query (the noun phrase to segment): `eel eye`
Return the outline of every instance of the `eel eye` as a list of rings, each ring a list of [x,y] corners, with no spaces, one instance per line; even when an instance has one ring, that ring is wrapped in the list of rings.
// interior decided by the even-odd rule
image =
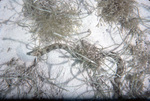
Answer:
[[[48,48],[47,47],[46,52],[49,52],[51,50]]]

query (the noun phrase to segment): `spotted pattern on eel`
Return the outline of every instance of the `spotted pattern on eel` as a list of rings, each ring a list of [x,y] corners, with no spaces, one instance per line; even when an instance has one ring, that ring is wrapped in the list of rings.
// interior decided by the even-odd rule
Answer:
[[[59,43],[52,44],[41,49],[36,49],[32,51],[27,53],[27,55],[37,56],[41,56],[53,50],[58,49],[63,49],[70,53],[72,56],[77,58],[86,63],[86,67],[88,64],[88,66],[93,67],[93,66],[97,68],[100,66],[103,61],[105,57],[110,57],[114,59],[117,63],[117,67],[116,76],[114,79],[114,82],[112,82],[114,88],[115,94],[115,95],[119,94],[120,95],[121,90],[119,89],[121,85],[121,77],[123,73],[124,69],[124,65],[123,61],[120,56],[119,57],[116,53],[112,52],[106,53],[108,52],[102,52],[100,49],[89,43],[87,41],[81,40],[81,44],[75,45],[74,47]]]
[[[33,49],[33,51],[27,53],[27,55],[36,56],[41,56],[45,54],[50,52],[51,51],[56,49],[60,49],[69,50],[67,49],[68,47],[68,46],[64,44],[55,43],[55,44],[50,45],[45,47],[41,49]]]
[[[41,56],[47,53],[48,53],[53,50],[58,49],[63,49],[70,53],[72,57],[74,57],[82,61],[86,61],[88,64],[92,64],[91,63],[97,66],[99,66],[101,62],[100,61],[104,58],[104,54],[101,53],[100,49],[89,43],[87,41],[81,40],[81,42],[79,44],[71,46],[65,44],[57,43],[52,44],[41,49],[35,49],[32,51],[27,53],[27,55],[36,56]]]
[[[32,51],[27,53],[27,55],[36,56],[41,56],[47,53],[48,53],[53,50],[58,49],[63,49],[70,53],[72,57],[74,57],[78,59],[87,63],[87,65],[91,64],[97,67],[99,67],[104,60],[105,57],[110,57],[114,59],[114,60],[118,62],[117,63],[118,67],[117,74],[120,75],[122,74],[124,69],[123,70],[123,66],[121,66],[123,63],[122,59],[115,53],[109,52],[110,53],[104,52],[103,52],[98,48],[94,45],[93,45],[88,42],[84,40],[81,40],[80,44],[74,45],[75,46],[70,46],[65,44],[59,43],[55,43],[45,47],[41,49],[35,49]]]

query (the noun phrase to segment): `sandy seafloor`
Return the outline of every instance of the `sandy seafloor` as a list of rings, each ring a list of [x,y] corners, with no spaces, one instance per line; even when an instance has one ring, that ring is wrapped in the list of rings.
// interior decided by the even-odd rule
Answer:
[[[29,31],[23,27],[18,26],[16,23],[19,22],[22,17],[20,14],[22,7],[21,5],[22,1],[20,0],[16,0],[19,4],[18,4],[12,0],[1,0],[0,5],[0,64],[2,64],[9,61],[13,58],[19,58],[19,59],[27,64],[31,64],[36,57],[26,55],[27,52],[31,51],[30,49],[26,47],[27,44],[31,44],[31,33],[27,32]],[[88,85],[86,85],[83,81],[87,74],[85,73],[79,75],[75,78],[73,80],[72,71],[74,75],[75,74],[78,73],[80,65],[76,65],[73,67],[71,67],[73,60],[66,58],[62,58],[62,53],[63,53],[67,52],[63,50],[55,50],[48,53],[48,58],[39,63],[39,68],[48,76],[50,72],[51,78],[56,78],[54,82],[58,84],[64,88],[68,90],[67,91],[63,91],[61,95],[64,98],[91,98],[93,95],[92,88]],[[83,19],[79,32],[83,32],[88,30],[89,28],[91,31],[91,35],[86,38],[88,40],[93,43],[94,43],[99,46],[107,47],[113,45],[113,42],[108,34],[109,28],[107,24],[103,25],[98,25],[101,27],[96,27],[98,20],[98,19],[94,11],[92,14],[87,17]],[[145,9],[141,7],[139,7],[140,16],[143,17],[150,17],[150,13]],[[116,43],[121,43],[121,39],[118,34],[113,34],[114,40],[115,38]],[[148,0],[138,0],[136,1],[140,4],[139,5],[143,3],[150,6],[150,1]],[[8,98],[11,97],[9,98],[17,97],[16,91],[15,90],[10,93],[9,92]],[[148,77],[145,81],[145,86],[149,87],[150,89],[150,78]],[[50,88],[46,83],[43,88],[43,91],[48,92],[49,92]],[[150,40],[150,35],[146,35],[146,40]],[[107,75],[111,77],[111,71],[107,70],[110,74]],[[111,69],[116,70],[115,66]],[[84,96],[81,95],[84,93]]]

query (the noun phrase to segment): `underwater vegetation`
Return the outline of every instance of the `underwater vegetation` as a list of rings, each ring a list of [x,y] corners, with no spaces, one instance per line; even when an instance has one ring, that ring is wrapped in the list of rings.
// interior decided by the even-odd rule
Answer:
[[[44,0],[46,1],[38,0],[39,1],[31,0],[24,0],[23,12],[25,17],[32,21],[32,26],[30,32],[33,33],[33,36],[38,36],[38,37],[41,42],[45,42],[58,41],[65,40],[66,37],[70,37],[73,32],[76,32],[75,27],[79,26],[80,25],[79,20],[72,18],[79,15],[78,14],[76,8],[70,7],[71,4],[70,3],[57,0]]]
[[[108,99],[131,98],[150,98],[149,89],[145,83],[145,79],[150,78],[150,66],[149,41],[145,40],[147,32],[149,36],[149,31],[150,25],[146,24],[150,21],[148,18],[141,18],[139,12],[136,0],[94,0],[96,1],[88,0],[23,0],[22,10],[20,14],[23,14],[23,20],[19,22],[24,24],[28,27],[28,31],[31,36],[32,41],[27,46],[33,43],[33,47],[30,50],[26,55],[35,57],[34,61],[31,61],[30,65],[23,61],[18,58],[13,58],[9,61],[2,64],[0,64],[0,68],[5,69],[0,72],[0,97],[7,97],[13,89],[17,89],[17,96],[21,95],[22,98],[26,97],[33,98],[63,98],[63,91],[68,91],[64,88],[65,82],[66,84],[75,78],[79,80],[83,83],[91,87],[92,89],[91,91],[87,91],[82,94],[80,94],[77,98],[92,91],[94,95],[90,99],[103,99],[110,98]],[[98,46],[97,43],[93,43],[85,37],[80,38],[78,32],[79,27],[82,26],[82,20],[89,16],[93,14],[98,18],[97,23],[103,23],[108,24],[108,27],[113,29],[113,27],[117,29],[114,33],[114,38],[112,34],[110,39],[115,40],[116,35],[120,36],[121,42],[113,45],[109,47]],[[66,52],[64,54],[62,51],[63,56],[60,58],[66,58],[73,61],[69,67],[71,68],[70,72],[73,77],[66,81],[62,84],[56,80],[60,75],[62,71],[60,69],[60,74],[58,73],[56,78],[52,78],[50,74],[47,76],[45,72],[42,68],[47,66],[50,72],[52,65],[46,62],[49,56],[48,53],[55,50],[62,50]],[[79,71],[77,74],[73,74],[72,68],[76,66],[77,64]],[[77,78],[78,74],[85,76],[84,79]],[[138,26],[145,26],[147,27],[143,30]],[[92,34],[89,28],[88,30],[89,34],[88,37]],[[71,38],[74,34],[79,38]],[[46,83],[48,92],[44,89]],[[96,5],[91,6],[94,1]],[[149,8],[143,4],[142,7]],[[45,65],[40,65],[41,63],[45,63]],[[102,32],[99,32],[98,35],[102,34]],[[71,56],[67,55],[68,52]],[[110,34],[109,30],[107,34]],[[83,14],[86,12],[88,14]],[[85,32],[80,32],[83,34]],[[91,21],[94,19],[90,19]]]

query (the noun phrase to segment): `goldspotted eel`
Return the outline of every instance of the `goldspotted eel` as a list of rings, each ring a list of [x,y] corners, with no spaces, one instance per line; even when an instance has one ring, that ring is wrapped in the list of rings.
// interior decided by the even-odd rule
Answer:
[[[110,57],[114,59],[117,63],[117,68],[116,75],[114,79],[114,83],[113,83],[114,88],[117,87],[119,87],[121,83],[120,84],[120,80],[124,70],[124,65],[123,61],[120,56],[119,57],[116,53],[112,52],[107,53],[103,52],[100,52],[99,49],[94,46],[95,47],[90,48],[91,45],[92,47],[92,45],[86,42],[82,41],[82,45],[81,46],[79,45],[73,47],[63,44],[58,43],[52,44],[41,49],[35,50],[32,51],[27,53],[27,55],[37,56],[41,56],[53,50],[58,49],[63,49],[67,51],[74,57],[78,58],[78,57],[82,60],[87,62],[87,65],[89,65],[93,67],[93,66],[97,68],[98,68],[98,67],[102,61],[104,57]],[[120,89],[119,89],[114,93],[119,93],[120,91]],[[91,54],[91,53],[95,53],[96,54]],[[71,52],[72,51],[74,52]]]
[[[103,52],[100,51],[99,48],[96,47],[85,41],[81,41],[81,45],[78,44],[73,47],[65,44],[57,43],[52,44],[41,49],[35,49],[32,51],[27,53],[27,55],[36,56],[41,56],[47,53],[48,53],[53,50],[58,49],[63,49],[70,53],[72,57],[78,58],[78,59],[82,61],[86,61],[88,65],[90,63],[91,63],[95,65],[96,66],[100,66],[103,61],[104,58],[106,57],[110,57],[112,58],[117,62],[118,68],[117,74],[120,75],[122,74],[124,69],[123,65],[123,61],[116,53],[110,52],[109,53]],[[94,47],[91,47],[92,46]]]
[[[81,45],[75,45],[72,47],[73,46],[69,46],[65,44],[58,43],[52,44],[41,49],[35,49],[32,51],[27,53],[27,55],[36,56],[41,56],[47,53],[48,53],[53,50],[58,49],[63,49],[70,53],[73,57],[78,58],[80,60],[84,61],[89,62],[98,66],[99,64],[99,62],[103,55],[101,54],[99,54],[98,48],[94,48],[96,47],[89,49],[90,46],[92,46],[84,41],[81,41]],[[87,49],[89,50],[86,50]]]

